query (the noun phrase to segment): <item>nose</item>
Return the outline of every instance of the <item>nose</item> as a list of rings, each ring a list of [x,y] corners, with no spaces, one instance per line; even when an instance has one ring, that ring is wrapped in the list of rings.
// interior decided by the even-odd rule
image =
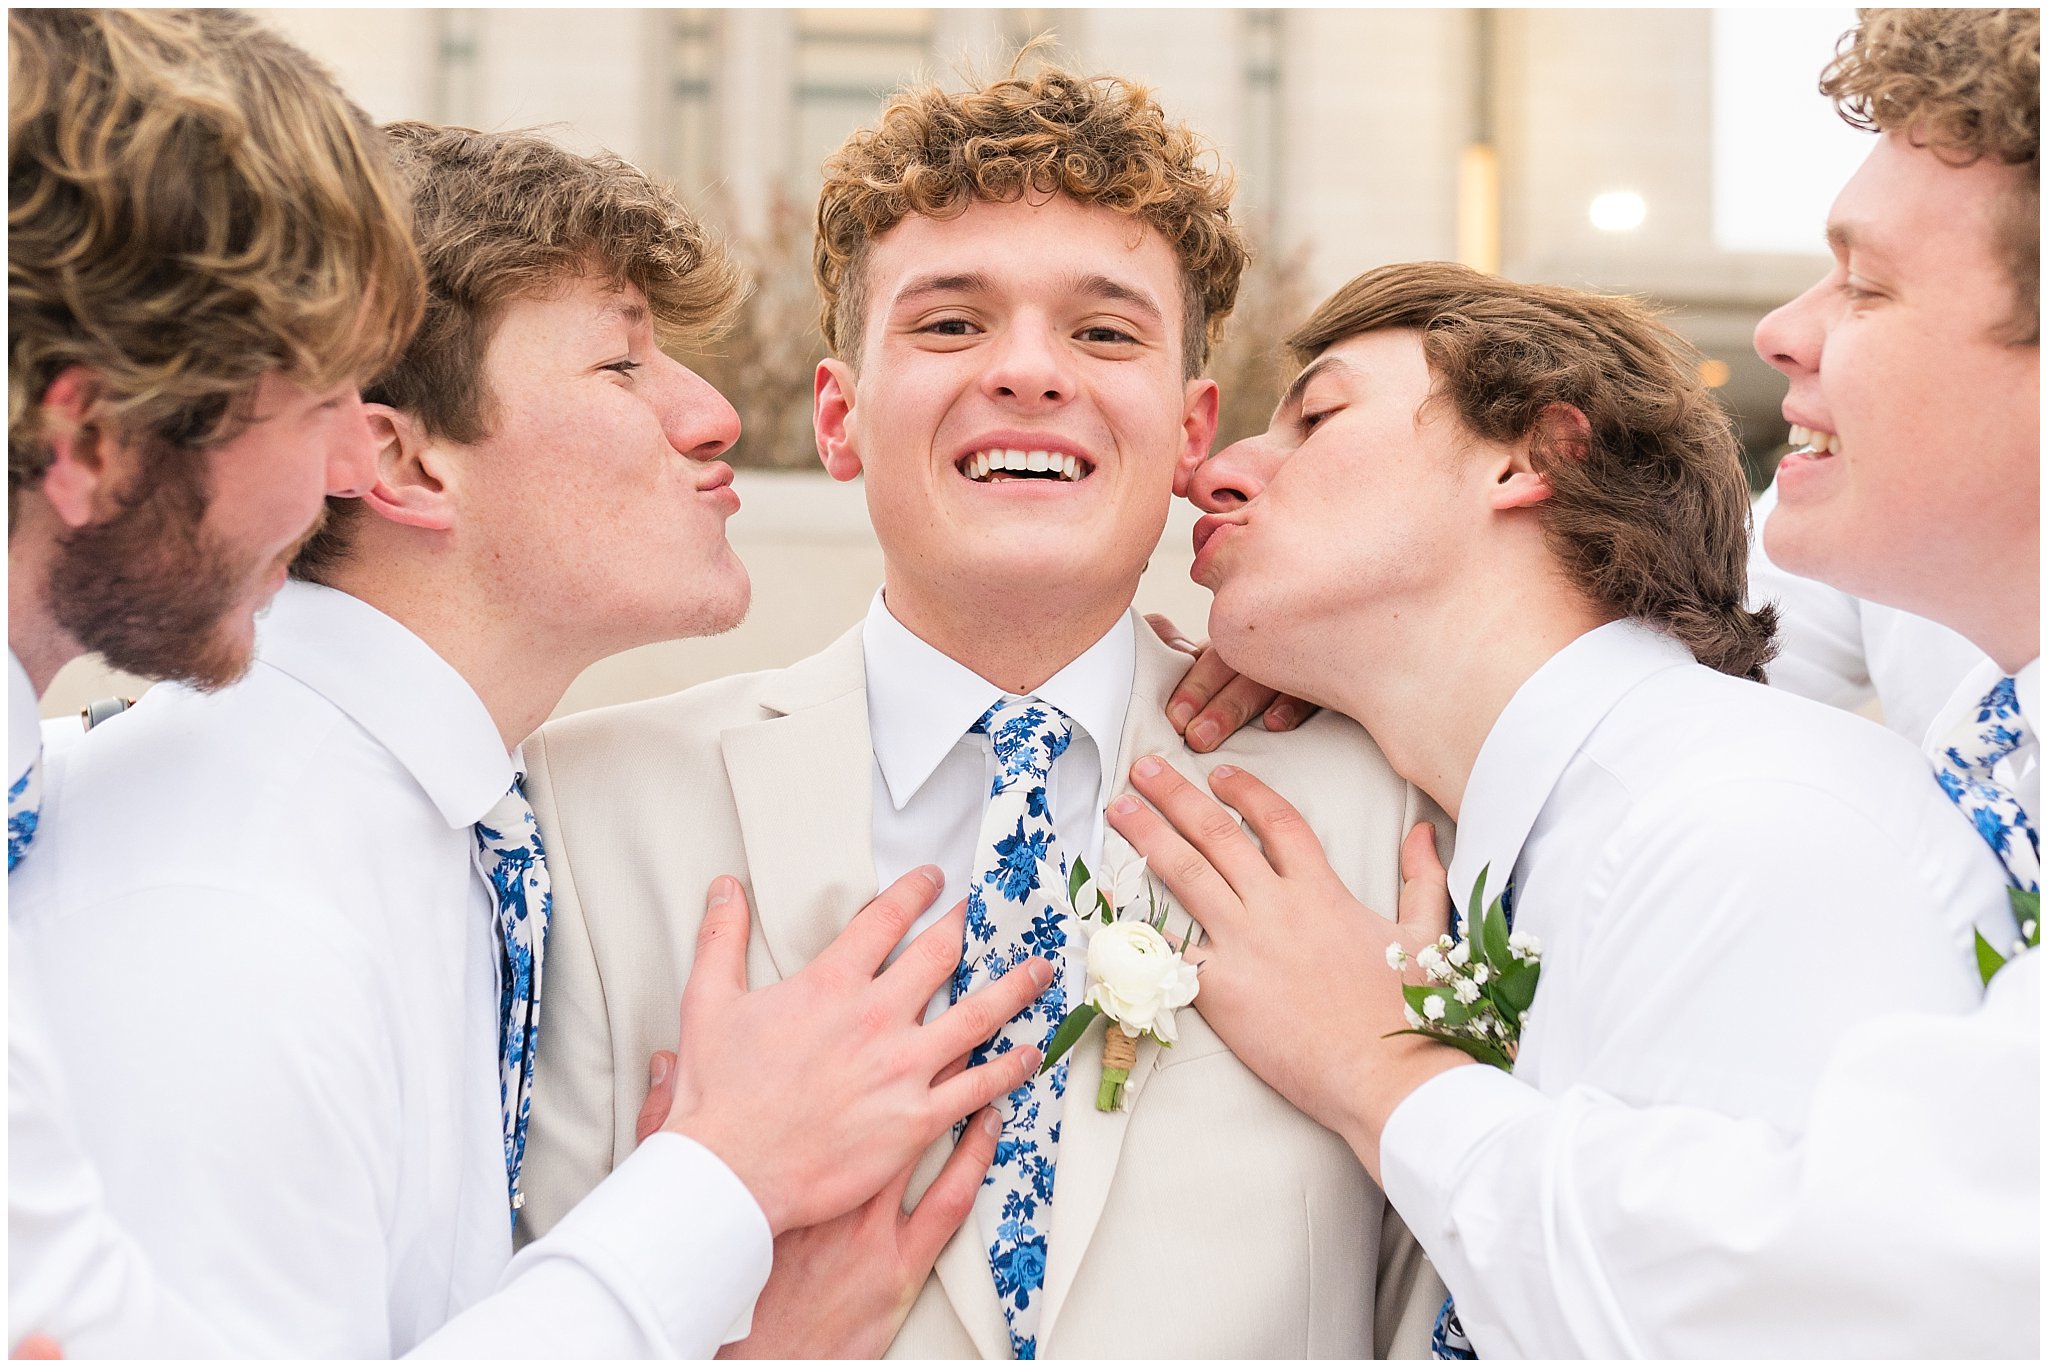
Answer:
[[[1206,512],[1226,512],[1254,498],[1262,491],[1282,460],[1277,446],[1262,435],[1239,440],[1196,467],[1189,481],[1188,499]]]
[[[1789,377],[1817,369],[1821,345],[1827,330],[1827,300],[1833,295],[1830,281],[1823,280],[1799,296],[1766,315],[1755,329],[1753,345],[1761,359]]]
[[[332,426],[327,459],[326,480],[328,494],[340,497],[359,497],[371,490],[376,478],[378,445],[359,394],[350,393],[344,400]]]
[[[989,350],[989,363],[982,377],[983,393],[993,398],[1033,408],[1062,404],[1073,394],[1073,382],[1064,353],[1048,324],[1020,318],[1004,328]]]
[[[741,434],[741,420],[735,408],[720,391],[687,367],[673,362],[677,380],[662,414],[664,433],[673,448],[692,460],[711,461],[730,449]]]

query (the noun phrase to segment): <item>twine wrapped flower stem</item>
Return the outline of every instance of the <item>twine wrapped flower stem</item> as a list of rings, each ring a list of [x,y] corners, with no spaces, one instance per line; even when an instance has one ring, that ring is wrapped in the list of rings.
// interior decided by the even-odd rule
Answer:
[[[1138,1041],[1147,1034],[1168,1048],[1177,1038],[1176,1011],[1194,1000],[1200,984],[1194,967],[1182,958],[1163,934],[1166,912],[1152,888],[1142,858],[1117,869],[1107,892],[1096,882],[1083,860],[1073,861],[1068,892],[1078,923],[1088,934],[1088,987],[1083,1002],[1064,1017],[1048,1046],[1040,1072],[1051,1068],[1080,1038],[1099,1015],[1108,1017],[1113,1026],[1105,1031],[1097,1108],[1106,1112],[1124,1106],[1126,1085],[1136,1060]],[[1122,919],[1119,914],[1136,903],[1140,892],[1146,895],[1149,914],[1142,919]]]

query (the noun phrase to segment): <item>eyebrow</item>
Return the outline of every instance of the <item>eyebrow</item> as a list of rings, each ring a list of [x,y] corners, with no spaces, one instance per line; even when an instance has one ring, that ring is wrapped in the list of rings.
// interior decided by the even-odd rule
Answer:
[[[1145,314],[1151,322],[1157,323],[1163,321],[1163,313],[1158,304],[1148,293],[1101,274],[1091,274],[1069,279],[1068,288],[1074,293],[1129,306]]]
[[[602,319],[618,318],[629,326],[635,326],[649,322],[651,316],[648,307],[638,302],[618,298],[608,303],[598,316]]]
[[[1276,414],[1298,404],[1308,384],[1318,375],[1326,371],[1349,371],[1355,373],[1357,368],[1342,359],[1325,355],[1312,362],[1297,375],[1284,392],[1275,410]]]
[[[897,304],[934,294],[955,294],[959,293],[982,294],[992,291],[993,283],[987,274],[977,271],[934,274],[913,278],[897,295],[895,300]]]

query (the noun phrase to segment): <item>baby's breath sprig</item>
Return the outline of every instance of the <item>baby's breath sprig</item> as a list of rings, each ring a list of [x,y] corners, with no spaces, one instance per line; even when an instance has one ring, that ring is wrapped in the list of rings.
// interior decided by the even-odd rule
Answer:
[[[1501,899],[1483,902],[1488,869],[1482,869],[1472,892],[1462,941],[1446,934],[1411,957],[1428,982],[1404,986],[1404,1015],[1410,1028],[1389,1035],[1415,1034],[1458,1048],[1479,1061],[1508,1071],[1513,1067],[1525,1018],[1532,1005],[1540,975],[1540,946],[1535,936],[1525,932],[1510,932]],[[1390,968],[1404,970],[1411,958],[1397,941],[1386,948]]]

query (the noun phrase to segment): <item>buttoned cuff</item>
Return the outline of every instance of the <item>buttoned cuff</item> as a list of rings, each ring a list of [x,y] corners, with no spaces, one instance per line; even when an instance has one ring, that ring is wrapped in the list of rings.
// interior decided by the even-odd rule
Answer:
[[[1383,1130],[1380,1153],[1384,1192],[1449,1282],[1451,1270],[1468,1264],[1455,1247],[1457,1232],[1452,1203],[1471,1174],[1472,1161],[1494,1136],[1544,1111],[1552,1104],[1532,1087],[1491,1066],[1476,1065],[1450,1069],[1428,1080],[1395,1108]]]
[[[588,1268],[642,1327],[667,1337],[669,1356],[709,1358],[720,1345],[749,1335],[754,1305],[768,1277],[772,1255],[771,1231],[754,1197],[722,1160],[694,1139],[662,1131],[648,1138],[544,1237],[523,1251],[514,1264],[538,1257],[569,1257]]]

